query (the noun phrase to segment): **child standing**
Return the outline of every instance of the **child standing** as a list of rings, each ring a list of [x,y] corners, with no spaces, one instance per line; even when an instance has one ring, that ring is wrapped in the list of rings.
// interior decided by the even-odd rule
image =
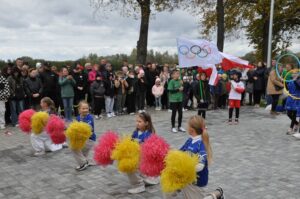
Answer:
[[[195,184],[191,184],[182,189],[183,194],[185,199],[224,199],[223,192],[222,188],[219,188],[215,191],[211,193],[206,193],[203,188],[207,186],[208,180],[208,173],[209,175],[208,166],[212,160],[212,152],[209,140],[208,134],[205,128],[205,123],[203,118],[199,116],[195,115],[190,118],[188,122],[188,132],[191,137],[190,137],[180,149],[180,150],[189,152],[193,154],[197,154],[199,158],[199,162],[196,167],[197,175],[197,181]],[[165,198],[172,198],[174,194],[166,195],[165,194]]]
[[[186,110],[188,110],[188,104],[190,97],[191,90],[191,86],[189,81],[188,76],[184,76],[183,79],[183,92],[184,96],[183,99],[184,97],[183,104],[183,108],[184,112]]]
[[[114,77],[113,73],[109,73],[108,75],[108,79],[106,80],[105,89],[105,107],[108,119],[109,118],[114,117],[116,116],[113,109],[114,105],[115,86],[114,83]]]
[[[229,118],[228,122],[231,126],[232,122],[233,109],[235,109],[235,119],[234,124],[238,124],[239,120],[239,113],[241,100],[242,94],[244,91],[244,84],[240,81],[241,73],[237,71],[232,71],[232,79],[230,83],[231,83],[231,87],[229,95]]]
[[[131,138],[136,140],[141,144],[149,137],[150,137],[152,133],[156,133],[153,125],[152,122],[151,116],[147,113],[143,112],[144,113],[139,113],[136,118],[136,129],[133,133]],[[136,172],[135,173],[127,174],[130,182],[133,188],[128,190],[128,193],[135,194],[140,193],[145,191],[145,184],[152,185],[158,184],[159,183],[158,178],[153,178],[155,179],[149,178],[144,178],[141,176]]]
[[[210,99],[210,91],[206,75],[205,73],[201,73],[196,76],[197,79],[198,80],[193,83],[193,92],[195,97],[196,97],[198,105],[197,107],[198,109],[198,115],[202,116],[205,120],[206,116],[206,111],[207,111]]]
[[[136,89],[137,87],[136,95],[136,99],[138,111],[140,113],[145,112],[145,103],[147,87],[147,81],[146,83],[145,73],[143,69],[140,69],[137,76]]]
[[[63,145],[61,144],[56,144],[52,143],[52,141],[49,136],[44,130],[43,132],[37,135],[33,133],[31,133],[31,143],[34,150],[34,156],[39,156],[44,155],[46,151],[51,151],[51,152],[59,150],[63,148]],[[54,102],[49,97],[45,97],[41,99],[40,104],[42,111],[46,112],[50,115],[51,114],[56,114],[56,111]]]
[[[94,110],[95,119],[100,119],[101,115],[102,108],[103,110],[105,106],[104,95],[106,90],[105,87],[105,83],[102,79],[102,76],[98,74],[96,76],[96,81],[95,81],[91,84],[90,91],[93,100],[94,106],[93,104]]]
[[[92,134],[88,141],[86,143],[85,147],[81,150],[72,150],[74,157],[78,165],[75,169],[78,171],[80,171],[84,170],[89,166],[92,164],[89,164],[88,157],[89,152],[92,148],[96,140],[96,135],[94,131],[94,122],[93,117],[89,112],[89,104],[85,101],[81,101],[78,108],[79,114],[76,118],[77,121],[82,122],[89,124],[92,130]]]
[[[153,94],[155,98],[155,102],[156,108],[155,110],[161,110],[161,96],[162,96],[164,92],[164,88],[161,84],[161,82],[160,78],[158,78],[155,80],[155,84],[152,88],[152,94]]]
[[[172,111],[171,121],[172,125],[172,131],[173,133],[177,133],[177,129],[175,127],[175,122],[176,112],[178,112],[178,130],[182,132],[185,132],[185,129],[181,127],[182,119],[182,112],[183,106],[182,108],[183,96],[183,89],[182,82],[179,78],[180,76],[180,72],[179,70],[175,70],[173,73],[172,78],[168,85],[169,97],[170,106]]]

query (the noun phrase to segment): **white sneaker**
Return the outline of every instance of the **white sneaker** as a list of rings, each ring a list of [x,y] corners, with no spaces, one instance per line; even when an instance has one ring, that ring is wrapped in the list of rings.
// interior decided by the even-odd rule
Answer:
[[[183,108],[182,111],[185,112],[187,110]]]
[[[175,133],[177,133],[178,132],[176,128],[172,128],[172,132]]]
[[[142,111],[144,114],[146,112],[144,108]]]
[[[96,120],[99,120],[99,116],[97,114],[95,117]]]
[[[116,116],[114,112],[112,112],[111,115],[113,117],[115,117]]]
[[[291,136],[293,136],[298,139],[300,139],[300,133],[296,133]]]
[[[157,111],[160,109],[157,107],[154,109]]]
[[[142,180],[144,181],[146,185],[155,185],[159,184],[160,180],[159,177],[146,177]]]
[[[132,112],[128,115],[136,115],[134,114],[136,113]]]
[[[172,112],[172,110],[170,109],[168,109],[168,112]]]
[[[138,113],[142,113],[144,111],[142,110],[138,110]]]
[[[34,153],[34,156],[39,157],[37,156],[41,156],[45,154],[45,151],[38,151]]]
[[[180,127],[177,129],[181,132],[186,132],[186,130],[182,127]]]
[[[135,188],[133,188],[128,190],[128,193],[132,194],[136,194],[141,193],[145,191],[145,186],[143,185]]]
[[[111,113],[108,113],[107,116],[109,118],[113,117],[112,116]]]
[[[3,130],[5,129],[5,125],[0,125],[0,129]]]

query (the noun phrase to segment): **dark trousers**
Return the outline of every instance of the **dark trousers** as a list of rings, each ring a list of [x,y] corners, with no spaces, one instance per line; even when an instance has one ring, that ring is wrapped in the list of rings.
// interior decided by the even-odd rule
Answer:
[[[248,93],[249,95],[249,105],[252,105],[253,101],[253,94],[252,93]]]
[[[206,111],[204,110],[198,110],[198,115],[205,119],[206,117]]]
[[[11,115],[9,101],[8,101],[6,102],[5,103],[5,123],[6,125],[11,123]]]
[[[136,97],[134,93],[130,93],[132,94],[127,94],[126,98],[127,104],[127,110],[128,114],[133,113],[135,113],[136,109]]]
[[[138,95],[136,97],[137,101],[137,106],[138,110],[144,110],[145,104],[145,99],[146,93],[144,92],[140,92],[136,94]]]
[[[171,120],[172,128],[175,128],[175,123],[176,113],[178,110],[178,128],[181,127],[182,119],[182,102],[171,102],[170,105],[172,111]]]
[[[225,108],[226,107],[227,97],[228,99],[227,94],[223,94],[225,95],[221,95],[219,98],[218,103],[218,107],[223,108]]]
[[[279,100],[279,96],[281,95],[277,94],[275,95],[271,95],[272,99],[272,106],[271,110],[274,111],[275,111]]]
[[[254,96],[254,104],[260,104],[262,92],[261,90],[254,90],[253,94]]]
[[[298,125],[298,121],[296,119],[297,115],[297,111],[287,111],[287,114],[291,121],[290,127],[291,129],[294,128],[294,125]]]
[[[229,108],[229,118],[231,121],[233,114],[233,110],[234,108]],[[235,108],[235,114],[236,114],[235,117],[237,120],[239,117],[239,111],[240,109],[239,108]]]
[[[101,114],[102,109],[104,109],[105,105],[105,103],[104,96],[102,97],[94,97],[94,114],[98,116]]]
[[[151,107],[154,106],[155,102],[155,98],[152,93],[152,87],[148,87],[146,93],[146,99],[147,105]]]
[[[168,99],[168,92],[165,90],[162,96],[161,101],[162,105],[162,109],[168,109],[169,108]]]

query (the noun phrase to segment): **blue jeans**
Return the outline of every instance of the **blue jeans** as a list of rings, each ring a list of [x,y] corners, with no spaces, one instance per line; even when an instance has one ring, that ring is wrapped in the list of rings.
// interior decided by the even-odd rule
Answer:
[[[22,100],[10,100],[9,102],[11,114],[11,117],[12,125],[16,125],[18,122],[18,116],[24,109],[24,101]]]
[[[161,108],[161,97],[155,97],[155,104],[156,108]]]
[[[73,97],[68,97],[66,98],[62,98],[63,102],[64,109],[65,119],[65,120],[70,121],[72,121],[72,117],[73,101]]]

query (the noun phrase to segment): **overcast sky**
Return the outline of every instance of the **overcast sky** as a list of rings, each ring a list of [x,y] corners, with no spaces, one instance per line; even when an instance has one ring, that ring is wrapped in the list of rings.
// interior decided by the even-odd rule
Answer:
[[[21,0],[1,0],[0,13],[0,59],[14,59],[20,56],[29,56],[35,58],[41,58],[51,60],[65,60],[70,59],[74,60],[90,53],[96,53],[99,55],[108,55],[118,53],[124,53],[129,54],[135,46],[138,39],[139,29],[139,20],[136,20],[131,17],[128,18],[120,16],[117,12],[105,12],[106,18],[97,17],[93,17],[93,9],[90,7],[89,0]],[[176,37],[180,36],[184,36],[188,38],[195,38],[199,37],[199,27],[197,24],[197,19],[186,12],[182,11],[176,11],[172,13],[160,13],[150,20],[148,44],[148,49],[152,49],[162,51],[168,50],[172,53],[176,52]],[[241,56],[253,49],[245,38],[235,39],[225,42],[225,46],[224,51],[234,55]],[[289,49],[297,51],[300,51],[300,43],[299,41]]]

